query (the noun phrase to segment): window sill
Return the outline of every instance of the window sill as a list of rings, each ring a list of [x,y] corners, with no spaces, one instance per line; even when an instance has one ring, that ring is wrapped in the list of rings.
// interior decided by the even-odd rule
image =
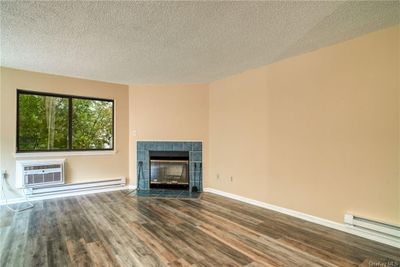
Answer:
[[[88,156],[109,155],[113,155],[117,153],[117,151],[115,150],[107,150],[105,151],[70,151],[50,152],[29,152],[23,153],[25,152],[14,153],[14,157],[17,158],[27,158],[46,157],[55,157],[66,156],[64,157],[73,156]]]

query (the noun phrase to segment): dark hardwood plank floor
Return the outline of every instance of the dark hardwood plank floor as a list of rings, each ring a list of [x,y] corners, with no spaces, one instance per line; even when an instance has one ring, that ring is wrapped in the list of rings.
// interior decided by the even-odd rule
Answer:
[[[353,266],[400,266],[400,249],[388,246],[324,227],[272,211],[256,207],[205,192],[199,199],[171,199],[141,198],[125,196],[123,192],[110,192],[35,202],[34,209],[14,214],[3,206],[0,209],[0,266],[179,266]]]

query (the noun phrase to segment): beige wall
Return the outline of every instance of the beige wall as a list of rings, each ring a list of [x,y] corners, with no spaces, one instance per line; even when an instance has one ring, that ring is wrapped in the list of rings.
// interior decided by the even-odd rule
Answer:
[[[66,158],[66,182],[80,182],[84,181],[106,179],[118,177],[128,177],[128,118],[129,114],[128,109],[128,86],[52,75],[38,73],[5,68],[1,68],[1,90],[0,111],[1,125],[0,134],[1,140],[0,145],[1,149],[0,166],[8,171],[9,175],[7,191],[8,191],[8,197],[14,197],[18,192],[14,189],[15,181],[15,165],[16,159],[14,156],[16,144],[16,89],[27,89],[31,90],[75,95],[80,96],[88,96],[115,99],[116,127],[116,145],[117,153],[110,155],[82,156],[59,156],[53,158]]]
[[[162,140],[169,141],[176,140],[180,141],[185,140],[196,140],[203,141],[204,180],[207,180],[208,160],[208,86],[205,84],[183,84],[179,85],[166,85],[130,86],[129,96],[130,110],[130,177],[133,177],[131,183],[136,185],[136,140]],[[133,132],[136,131],[136,136]]]
[[[347,211],[368,217],[396,223],[400,222],[399,136],[399,47],[399,26],[367,35],[342,43],[278,62],[261,68],[244,72],[210,84],[209,143],[209,173],[208,186],[225,191],[343,223],[343,215]]]

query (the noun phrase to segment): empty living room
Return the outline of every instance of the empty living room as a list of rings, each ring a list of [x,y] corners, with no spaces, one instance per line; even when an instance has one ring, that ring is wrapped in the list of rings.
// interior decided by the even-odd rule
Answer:
[[[247,266],[327,266],[400,267],[400,1],[0,1],[0,267],[59,266]]]

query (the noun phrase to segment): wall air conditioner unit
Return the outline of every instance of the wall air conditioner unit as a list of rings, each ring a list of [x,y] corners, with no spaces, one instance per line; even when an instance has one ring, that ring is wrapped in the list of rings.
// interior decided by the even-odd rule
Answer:
[[[53,159],[51,160],[22,160],[16,162],[16,188],[32,188],[64,183],[64,165],[65,159]]]

